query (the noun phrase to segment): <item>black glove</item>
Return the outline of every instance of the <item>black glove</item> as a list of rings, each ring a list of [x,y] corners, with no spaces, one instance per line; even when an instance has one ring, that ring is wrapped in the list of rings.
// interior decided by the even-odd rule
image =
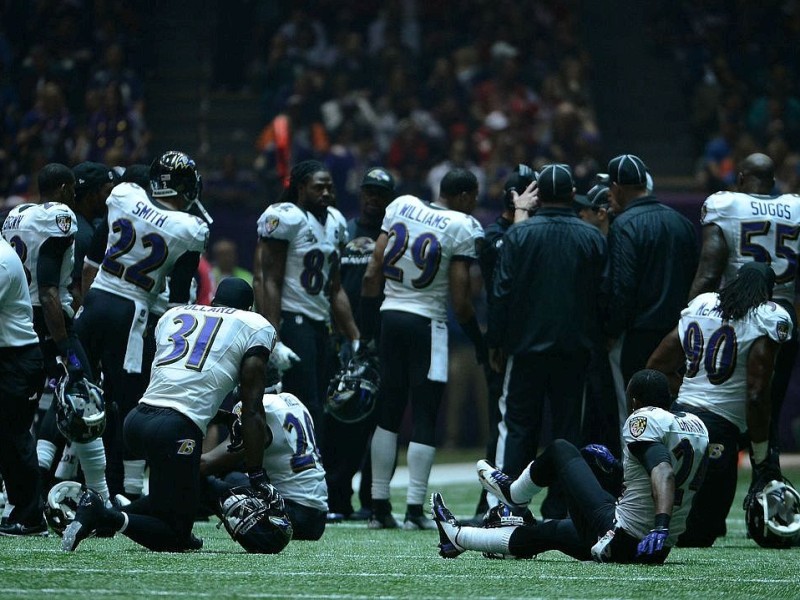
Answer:
[[[269,483],[269,479],[264,469],[260,467],[254,469],[248,470],[248,476],[250,485],[254,491],[268,498],[272,498],[274,487]]]
[[[763,490],[771,480],[783,481],[783,477],[778,465],[770,462],[768,458],[759,463],[752,465],[752,476],[751,483],[743,503],[743,508],[746,510],[752,496]]]

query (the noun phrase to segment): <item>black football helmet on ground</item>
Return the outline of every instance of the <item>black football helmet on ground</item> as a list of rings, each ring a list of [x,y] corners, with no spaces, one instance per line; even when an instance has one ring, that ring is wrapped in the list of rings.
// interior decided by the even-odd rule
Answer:
[[[326,412],[339,421],[346,423],[353,423],[362,421],[368,417],[374,410],[380,385],[380,376],[376,359],[366,354],[357,354],[332,379],[329,385],[325,405]]]
[[[748,536],[752,538],[759,546],[767,548],[788,548],[800,539],[800,494],[786,481],[772,480],[766,484],[762,490],[750,494],[745,501],[745,513]]]
[[[536,525],[537,521],[530,510],[526,507],[522,508],[518,507],[513,508],[501,502],[496,505],[488,509],[483,518],[483,528],[515,527],[529,525]],[[485,558],[494,559],[517,558],[529,558],[490,552],[483,552],[482,554]]]
[[[64,375],[57,382],[54,394],[56,424],[60,432],[69,440],[73,442],[85,443],[97,439],[103,434],[106,424],[105,406],[102,391],[99,387],[84,378],[73,381],[68,375]]]
[[[267,484],[269,492],[265,493],[261,489],[257,492],[249,487],[234,487],[224,493],[219,500],[222,522],[231,537],[249,553],[276,554],[283,550],[292,538],[293,530],[292,525],[285,511],[283,498],[273,486]]]

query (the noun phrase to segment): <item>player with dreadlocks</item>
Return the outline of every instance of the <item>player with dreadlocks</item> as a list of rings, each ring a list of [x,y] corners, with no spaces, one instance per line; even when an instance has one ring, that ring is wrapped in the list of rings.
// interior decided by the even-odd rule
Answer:
[[[718,292],[700,294],[683,310],[677,327],[667,335],[649,359],[648,367],[662,371],[671,378],[674,388],[681,386],[673,409],[695,414],[703,420],[709,432],[709,459],[707,476],[697,492],[688,520],[686,531],[679,540],[680,546],[707,547],[726,534],[726,519],[736,491],[739,441],[748,438],[753,470],[752,492],[759,491],[772,479],[782,480],[780,470],[766,460],[770,422],[770,383],[779,346],[790,337],[792,328],[790,317],[786,310],[771,300],[776,277],[773,269],[764,263],[747,262],[739,270],[737,276]],[[686,364],[681,385],[678,370]]]
[[[256,263],[260,266],[254,280],[257,308],[279,331],[280,340],[273,352],[275,366],[283,372],[283,389],[301,398],[309,410],[317,433],[321,433],[323,404],[328,381],[327,357],[331,313],[337,326],[355,346],[358,342],[359,334],[347,296],[340,286],[339,258],[347,237],[346,220],[335,207],[335,194],[331,174],[323,164],[313,159],[298,163],[292,168],[287,186],[276,203],[269,206],[259,218],[257,228],[260,241],[256,254]],[[305,443],[313,443],[313,432],[297,430],[297,436],[305,435]],[[295,428],[304,428],[306,424],[297,424]]]

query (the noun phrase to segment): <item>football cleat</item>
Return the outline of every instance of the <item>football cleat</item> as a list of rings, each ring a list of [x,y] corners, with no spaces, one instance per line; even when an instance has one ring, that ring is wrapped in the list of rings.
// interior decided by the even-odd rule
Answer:
[[[397,521],[391,513],[387,514],[381,514],[373,513],[367,523],[368,529],[396,529],[400,527]]]
[[[433,520],[439,532],[439,555],[443,558],[453,559],[457,557],[464,552],[464,548],[458,545],[455,540],[460,526],[458,521],[444,503],[442,496],[439,492],[434,492],[431,497],[431,508]]]
[[[476,464],[477,474],[482,486],[488,492],[493,494],[504,503],[512,507],[525,506],[513,501],[511,497],[511,486],[513,479],[495,467],[489,461],[481,459]]]
[[[17,537],[48,537],[49,535],[47,523],[44,518],[36,525],[26,525],[21,523],[6,521],[0,525],[0,536]]]
[[[67,551],[74,551],[83,540],[94,535],[98,526],[103,525],[105,514],[104,501],[95,491],[88,489],[80,496],[73,522],[68,525],[63,533],[62,550]]]
[[[405,530],[435,530],[437,527],[434,521],[423,515],[413,515],[407,512],[404,521],[402,528]]]

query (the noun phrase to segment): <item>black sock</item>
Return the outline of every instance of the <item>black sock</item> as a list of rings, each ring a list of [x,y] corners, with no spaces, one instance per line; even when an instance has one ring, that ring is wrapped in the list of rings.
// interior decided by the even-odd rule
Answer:
[[[421,504],[407,504],[407,515],[411,517],[420,517],[424,516],[423,508]]]

